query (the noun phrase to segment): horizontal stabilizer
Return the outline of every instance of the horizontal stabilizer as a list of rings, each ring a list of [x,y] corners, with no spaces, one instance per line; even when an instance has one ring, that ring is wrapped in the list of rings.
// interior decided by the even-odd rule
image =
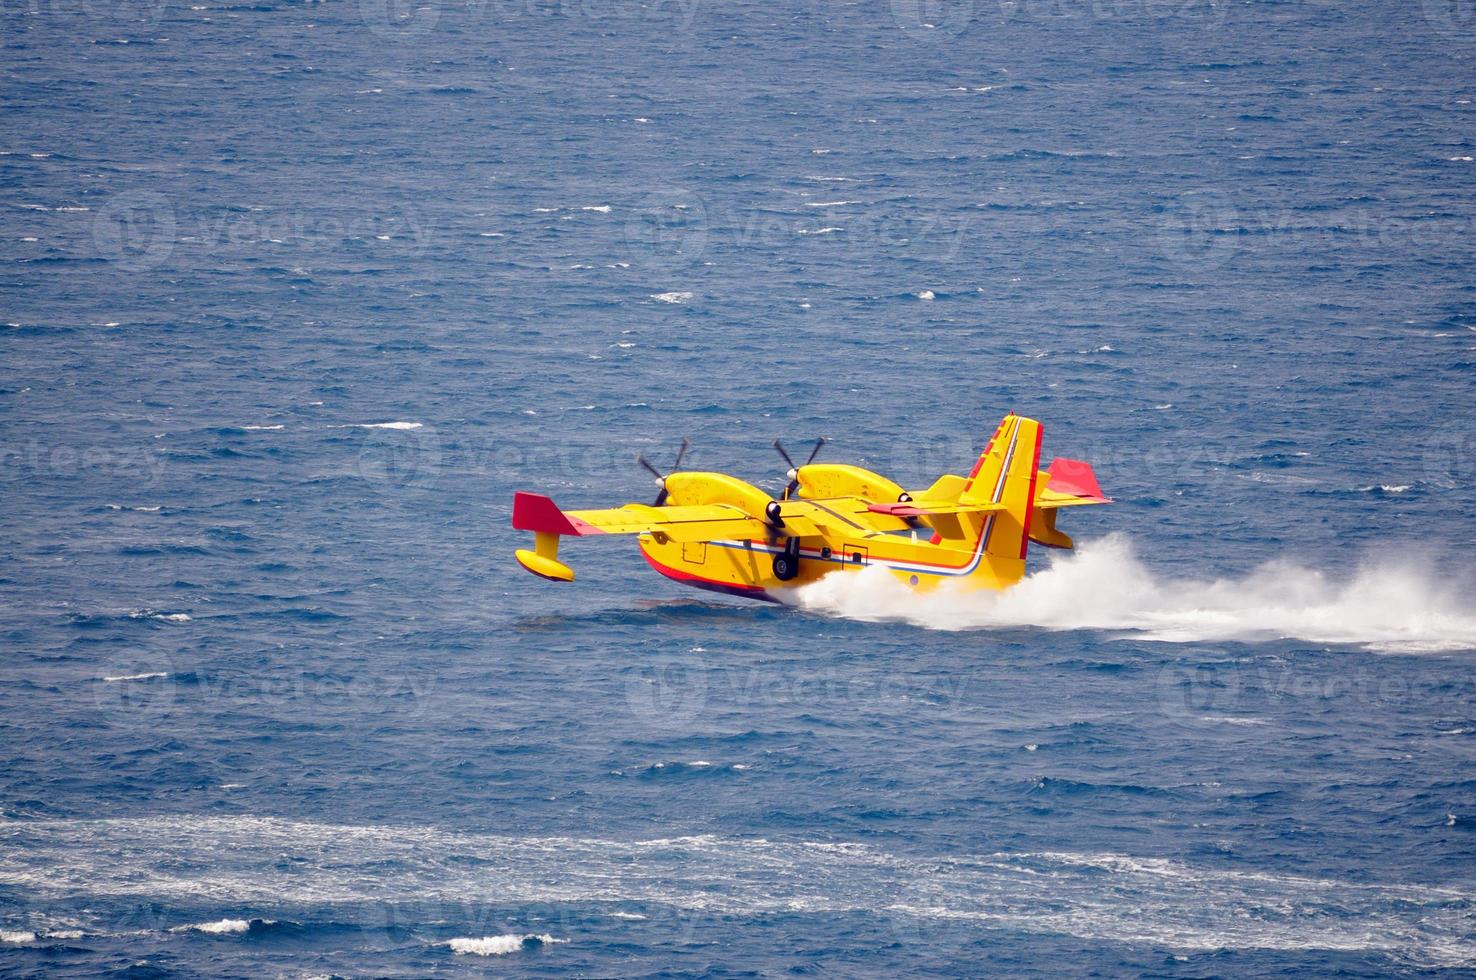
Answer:
[[[1090,463],[1058,457],[1054,459],[1044,472],[1048,478],[1044,490],[1039,493],[1035,506],[1039,509],[1053,509],[1061,507],[1112,503],[1111,499],[1105,496]]]

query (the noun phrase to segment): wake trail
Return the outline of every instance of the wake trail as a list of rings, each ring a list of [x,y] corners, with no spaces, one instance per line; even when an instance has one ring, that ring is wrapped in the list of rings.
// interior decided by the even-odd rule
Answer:
[[[1084,545],[1002,592],[972,589],[951,581],[930,592],[914,592],[881,567],[868,568],[851,575],[831,575],[796,590],[792,602],[804,610],[867,621],[900,621],[932,629],[953,631],[1016,628],[1125,631],[1141,639],[1166,642],[1253,641],[1286,638],[1316,643],[1355,645],[1373,651],[1420,653],[1476,650],[1476,611],[1468,597],[1429,570],[1391,563],[1367,564],[1344,581],[1334,581],[1322,572],[1285,561],[1268,562],[1246,577],[1205,580],[1157,576],[1137,558],[1129,538],[1113,535]]]

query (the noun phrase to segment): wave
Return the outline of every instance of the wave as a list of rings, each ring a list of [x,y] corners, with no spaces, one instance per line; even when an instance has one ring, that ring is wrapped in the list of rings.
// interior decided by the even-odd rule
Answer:
[[[178,623],[192,622],[192,617],[185,613],[165,613],[147,609],[129,611],[128,618],[133,619],[150,619],[163,622]]]
[[[1365,565],[1344,582],[1335,582],[1319,571],[1282,561],[1270,562],[1243,578],[1206,580],[1156,576],[1138,560],[1128,538],[1116,534],[1087,544],[1002,592],[972,589],[950,582],[929,593],[914,592],[877,566],[853,574],[827,577],[796,590],[791,601],[802,609],[865,621],[900,621],[932,629],[953,631],[1022,628],[1123,631],[1141,639],[1177,643],[1293,639],[1322,644],[1351,645],[1374,651],[1412,653],[1476,650],[1476,611],[1448,579],[1424,570],[1389,563]]]
[[[958,927],[962,941],[982,930],[1070,936],[1093,942],[1187,950],[1253,949],[1354,951],[1421,965],[1476,966],[1476,893],[1448,885],[1344,880],[1229,868],[1152,856],[1068,851],[914,855],[865,843],[766,839],[704,835],[645,840],[509,836],[445,831],[434,827],[337,825],[259,817],[175,816],[88,820],[40,820],[0,824],[0,889],[69,904],[122,896],[219,908],[358,907],[382,916],[386,907],[432,903],[439,911],[420,924],[437,929],[446,908],[489,904],[606,903],[614,910],[683,909],[702,915],[759,917],[782,913],[826,915],[872,914],[926,931]],[[527,948],[527,935],[511,934],[457,939],[471,952]],[[236,934],[262,920],[224,919],[182,927],[189,931]]]
[[[415,421],[392,421],[376,423],[361,423],[341,425],[330,425],[329,428],[353,428],[376,429],[405,430],[413,430],[423,428],[423,423]]]
[[[129,675],[107,676],[102,679],[110,683],[118,682],[141,681],[165,678],[170,675],[166,672],[149,672]]]
[[[492,937],[474,938],[454,938],[445,943],[456,953],[488,956],[505,954],[568,941],[545,934],[529,934],[525,935],[507,934]]]
[[[252,921],[244,919],[223,919],[215,921],[177,926],[170,929],[171,932],[196,932],[215,935],[246,933],[251,927]]]

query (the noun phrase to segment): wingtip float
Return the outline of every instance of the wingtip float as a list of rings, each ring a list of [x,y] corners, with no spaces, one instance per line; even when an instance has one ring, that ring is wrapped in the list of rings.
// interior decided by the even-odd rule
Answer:
[[[558,560],[560,538],[635,533],[644,558],[662,575],[695,587],[772,602],[779,591],[812,582],[825,575],[879,566],[913,587],[926,588],[951,579],[982,588],[1003,589],[1023,578],[1029,542],[1070,549],[1073,540],[1055,526],[1061,508],[1109,503],[1089,463],[1059,457],[1040,470],[1041,423],[1013,414],[1004,418],[967,476],[944,474],[925,490],[910,492],[883,476],[852,465],[813,462],[823,438],[804,465],[796,466],[776,440],[776,448],[790,465],[788,486],[779,500],[743,480],[722,473],[682,471],[662,474],[643,458],[637,460],[656,476],[659,492],[654,505],[632,503],[616,509],[563,511],[547,495],[515,493],[511,526],[534,534],[533,550],[518,549],[515,556],[524,569],[551,581],[574,581],[574,572]]]

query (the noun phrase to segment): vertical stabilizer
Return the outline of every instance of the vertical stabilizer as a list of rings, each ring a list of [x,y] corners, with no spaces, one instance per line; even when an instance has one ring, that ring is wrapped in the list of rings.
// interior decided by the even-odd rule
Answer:
[[[1003,509],[973,517],[971,531],[983,537],[982,545],[985,561],[980,564],[979,572],[1003,581],[1013,581],[1023,575],[1036,494],[1036,483],[1043,427],[1035,420],[1012,414],[1003,419],[975,466],[959,498],[961,503],[989,503],[1003,505]]]

